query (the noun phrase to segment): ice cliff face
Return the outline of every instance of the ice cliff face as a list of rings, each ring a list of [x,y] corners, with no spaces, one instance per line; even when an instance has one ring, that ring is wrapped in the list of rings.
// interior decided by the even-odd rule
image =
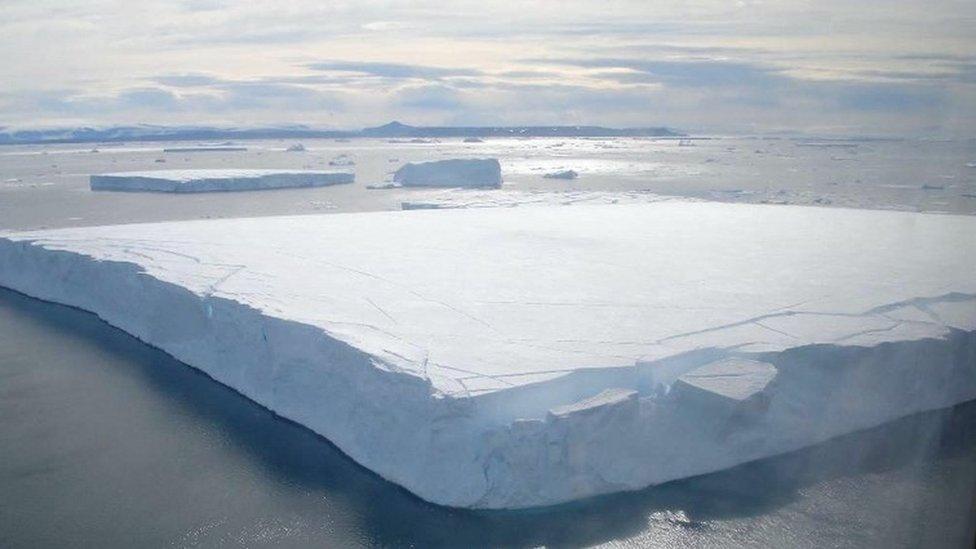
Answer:
[[[531,507],[646,486],[719,469],[798,448],[915,412],[976,399],[976,219],[966,217],[668,201],[649,204],[503,210],[463,210],[218,220],[72,229],[0,235],[0,284],[38,298],[80,307],[189,364],[281,415],[322,434],[363,465],[427,500],[446,505],[483,508]]]
[[[465,187],[500,188],[502,183],[500,165],[497,159],[452,159],[431,162],[415,163],[407,163],[396,171],[394,177],[394,182],[407,186],[428,187]]]
[[[216,169],[189,169],[185,170],[165,170],[134,172],[124,172],[90,176],[90,186],[92,190],[103,191],[142,191],[179,193],[202,192],[237,191],[303,187],[314,187],[354,183],[354,174],[350,172],[323,172],[303,170]]]

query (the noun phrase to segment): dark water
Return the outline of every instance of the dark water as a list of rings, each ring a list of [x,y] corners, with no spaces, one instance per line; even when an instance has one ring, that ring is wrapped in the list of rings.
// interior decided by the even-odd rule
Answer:
[[[445,509],[426,504],[358,467],[319,436],[270,413],[185,365],[84,313],[0,290],[0,547],[314,546],[568,546],[602,544],[621,546],[894,547],[972,547],[976,517],[976,403],[914,416],[796,453],[650,489],[542,511],[481,513]]]

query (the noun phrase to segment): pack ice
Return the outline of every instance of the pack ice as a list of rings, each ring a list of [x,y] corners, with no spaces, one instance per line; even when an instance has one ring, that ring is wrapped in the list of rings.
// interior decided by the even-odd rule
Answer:
[[[976,399],[976,218],[896,212],[665,201],[640,204],[367,213],[215,220],[67,229],[0,234],[0,284],[38,298],[80,307],[232,387],[256,402],[325,436],[364,466],[433,503],[474,508],[522,508],[635,489],[779,454],[906,415]]]
[[[239,169],[189,169],[185,170],[167,170],[122,172],[90,176],[90,188],[94,190],[117,191],[145,191],[178,193],[232,191],[324,186],[354,182],[354,173],[348,172],[330,171]]]

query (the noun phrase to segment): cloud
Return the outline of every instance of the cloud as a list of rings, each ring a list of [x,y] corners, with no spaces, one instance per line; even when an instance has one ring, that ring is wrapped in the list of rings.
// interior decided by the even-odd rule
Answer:
[[[454,110],[462,107],[461,95],[457,89],[439,84],[412,86],[402,88],[397,92],[395,102],[397,106],[409,109],[436,110]]]
[[[593,59],[570,59],[540,60],[550,64],[574,66],[601,70],[591,75],[596,78],[627,84],[656,83],[668,88],[707,91],[711,94],[710,105],[719,103],[774,107],[804,102],[825,109],[852,111],[923,111],[938,108],[946,102],[947,94],[936,86],[898,81],[910,77],[914,80],[941,80],[930,73],[881,72],[861,71],[851,72],[849,78],[819,79],[805,79],[789,74],[782,68],[764,64],[714,60],[681,61],[597,58]],[[892,82],[864,82],[863,77],[871,75],[892,77]],[[943,78],[959,79],[964,73],[943,75]]]
[[[630,72],[604,72],[602,77],[615,79],[621,82],[629,82],[658,83],[682,87],[751,86],[766,86],[780,84],[784,78],[777,69],[756,64],[737,62],[706,60],[698,61],[675,61],[627,59],[586,59],[573,61],[555,61],[559,63],[565,63],[588,68],[617,69],[626,69]]]
[[[477,76],[484,73],[480,70],[465,68],[450,68],[409,64],[374,62],[336,61],[313,62],[307,65],[308,69],[320,71],[358,73],[380,77],[402,79],[416,79],[435,80],[448,77],[461,76]]]
[[[209,75],[193,74],[187,74],[183,75],[162,75],[151,78],[153,81],[167,86],[178,87],[196,87],[213,85],[220,82],[220,79]]]
[[[620,2],[536,0],[526,3],[456,0],[449,10],[435,0],[362,0],[355,2],[228,2],[224,0],[146,0],[137,5],[119,0],[91,0],[82,4],[53,0],[43,2],[9,1],[0,24],[0,119],[5,124],[43,125],[66,119],[89,124],[184,121],[249,125],[257,122],[331,124],[360,128],[408,115],[414,123],[582,123],[612,125],[670,125],[693,129],[754,132],[764,128],[855,127],[870,133],[893,133],[911,129],[971,136],[976,129],[976,57],[972,53],[976,2],[941,0],[934,5],[907,0],[863,4],[840,0],[759,2],[695,1]]]
[[[414,25],[408,22],[402,21],[372,21],[362,25],[363,30],[376,31],[391,31],[409,29],[414,27]]]
[[[836,103],[839,108],[847,110],[864,111],[893,112],[936,110],[944,106],[947,99],[946,94],[938,88],[917,86],[868,85],[857,84],[839,88],[835,91]]]
[[[242,109],[275,109],[293,111],[342,110],[342,101],[336,93],[307,86],[288,84],[259,82],[253,83],[240,82],[221,85],[221,108]]]

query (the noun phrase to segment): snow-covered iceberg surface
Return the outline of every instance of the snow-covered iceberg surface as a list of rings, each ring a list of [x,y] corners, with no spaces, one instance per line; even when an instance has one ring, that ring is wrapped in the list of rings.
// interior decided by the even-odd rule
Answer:
[[[476,187],[499,188],[502,183],[500,165],[497,159],[452,159],[420,163],[407,163],[394,173],[394,182],[407,186],[432,187]]]
[[[90,186],[92,190],[118,191],[143,191],[180,193],[201,192],[235,191],[323,186],[354,183],[354,174],[350,172],[294,170],[229,169],[186,169],[131,172],[123,172],[90,176]]]
[[[666,201],[647,204],[396,212],[174,222],[0,234],[0,284],[35,297],[80,307],[212,376],[278,414],[319,432],[363,465],[433,503],[476,508],[524,508],[641,487],[733,466],[921,411],[976,399],[976,218],[912,213]]]

